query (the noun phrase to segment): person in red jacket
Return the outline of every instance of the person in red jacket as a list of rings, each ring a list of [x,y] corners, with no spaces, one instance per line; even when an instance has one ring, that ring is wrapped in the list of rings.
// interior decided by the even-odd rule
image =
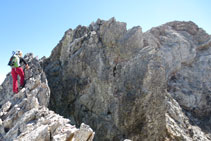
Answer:
[[[29,67],[25,60],[22,57],[22,52],[20,51],[16,51],[16,52],[13,56],[13,62],[11,66],[12,66],[12,70],[11,72],[13,80],[13,91],[16,95],[19,91],[18,88],[18,84],[17,77],[19,74],[20,78],[20,88],[23,88],[25,86],[24,77],[24,72],[22,66],[21,68],[21,63],[24,63],[27,70],[28,68],[29,70]]]

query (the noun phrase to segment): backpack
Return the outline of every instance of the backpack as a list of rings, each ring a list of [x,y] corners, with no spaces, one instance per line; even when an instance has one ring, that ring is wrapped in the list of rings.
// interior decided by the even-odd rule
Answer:
[[[13,57],[12,55],[9,61],[8,65],[14,68],[16,68],[20,66],[19,61],[20,60],[18,56],[17,55],[13,55]]]

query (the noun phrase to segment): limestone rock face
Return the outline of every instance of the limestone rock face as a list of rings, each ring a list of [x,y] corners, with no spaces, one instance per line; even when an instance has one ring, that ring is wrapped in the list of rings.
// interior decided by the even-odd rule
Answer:
[[[52,111],[48,110],[47,105],[48,107],[50,95],[50,90],[48,86],[48,82],[44,72],[40,65],[41,60],[34,58],[32,54],[26,54],[25,58],[29,65],[31,69],[25,71],[25,76],[26,84],[24,88],[20,90],[18,94],[13,94],[12,89],[12,79],[11,74],[8,74],[5,80],[2,85],[2,89],[0,91],[0,96],[1,98],[0,103],[1,107],[0,112],[0,140],[5,141],[60,141],[73,140],[82,141],[93,140],[94,133],[90,127],[82,123],[81,126],[78,130],[75,126],[70,125],[70,121],[57,114]]]
[[[210,100],[211,92],[211,38],[205,31],[192,22],[171,22],[155,28],[143,33],[141,27],[137,27],[127,30],[125,23],[118,22],[113,18],[107,21],[99,20],[87,27],[83,26],[78,26],[75,30],[70,29],[66,31],[64,36],[57,46],[54,48],[50,57],[44,60],[43,65],[49,84],[52,93],[50,99],[50,109],[70,119],[72,123],[79,125],[83,122],[91,126],[96,132],[95,141],[114,141],[128,139],[135,141],[162,141],[185,140],[190,141],[207,140],[211,140],[210,120],[211,114],[211,104]]]

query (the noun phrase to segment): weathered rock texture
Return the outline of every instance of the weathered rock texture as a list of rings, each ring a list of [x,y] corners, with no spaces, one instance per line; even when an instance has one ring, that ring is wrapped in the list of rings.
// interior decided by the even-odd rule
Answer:
[[[64,36],[58,45],[54,48],[50,57],[44,61],[43,66],[47,76],[52,93],[50,99],[50,109],[70,119],[74,123],[78,125],[83,122],[91,126],[96,132],[96,141],[116,141],[128,138],[134,141],[159,141],[188,140],[186,141],[210,140],[211,130],[210,132],[211,100],[211,40],[209,35],[202,29],[192,22],[171,22],[155,28],[143,33],[141,27],[137,26],[127,31],[125,23],[118,22],[113,18],[108,21],[99,20],[87,27],[83,26],[78,26],[75,30],[70,29],[66,31]]]
[[[28,54],[24,57],[29,63],[30,69],[25,71],[25,75],[26,83],[25,88],[21,89],[18,94],[13,94],[12,89],[12,79],[11,74],[8,74],[2,86],[0,93],[1,100],[0,101],[1,108],[0,111],[0,140],[3,141],[51,141],[49,140],[56,141],[89,141],[93,140],[94,133],[90,127],[82,123],[79,130],[74,126],[70,125],[70,121],[67,119],[65,119],[52,111],[48,110],[47,106],[49,105],[50,91],[45,74],[42,69],[38,60],[35,57],[34,59],[32,54]]]

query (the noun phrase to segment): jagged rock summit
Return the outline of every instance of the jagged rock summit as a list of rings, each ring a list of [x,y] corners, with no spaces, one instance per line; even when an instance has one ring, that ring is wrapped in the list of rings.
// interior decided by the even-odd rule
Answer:
[[[88,26],[78,26],[75,30],[69,29],[59,43],[53,50],[49,58],[38,60],[30,54],[26,54],[26,58],[30,65],[31,69],[26,72],[26,87],[15,96],[12,92],[12,79],[9,73],[0,89],[0,140],[34,140],[38,141],[43,140],[53,140],[58,141],[67,140],[90,141],[88,140],[105,141],[120,141],[124,140],[141,141],[211,141],[211,135],[211,44],[211,36],[192,22],[184,22],[176,21],[167,23],[158,27],[155,27],[144,33],[139,26],[126,30],[126,23],[116,21],[113,17],[109,21],[99,20],[92,23]],[[73,125],[80,126],[79,130]]]
[[[70,29],[66,31],[64,36],[57,46],[54,48],[50,57],[44,60],[43,67],[47,77],[51,91],[50,104],[50,109],[70,119],[72,123],[79,125],[83,122],[91,126],[96,132],[95,141],[120,141],[127,138],[136,141],[176,141],[180,140],[191,141],[206,141],[211,140],[211,81],[211,38],[205,31],[192,22],[182,22],[176,21],[167,23],[143,33],[141,27],[137,26],[127,30],[126,23],[119,22],[112,18],[106,21],[100,19],[86,27],[84,26],[78,26],[75,30]]]
[[[35,59],[32,54],[26,54],[25,58],[29,64],[30,68],[29,70],[25,70],[25,76],[26,84],[24,88],[20,90],[18,94],[13,94],[12,89],[12,79],[11,74],[8,74],[6,78],[1,87],[0,94],[1,99],[0,102],[0,140],[3,141],[67,141],[93,141],[94,133],[91,128],[87,125],[82,123],[79,129],[74,126],[70,124],[70,121],[55,113],[47,108],[49,103],[50,95],[50,91],[46,77],[40,64],[42,60]]]

